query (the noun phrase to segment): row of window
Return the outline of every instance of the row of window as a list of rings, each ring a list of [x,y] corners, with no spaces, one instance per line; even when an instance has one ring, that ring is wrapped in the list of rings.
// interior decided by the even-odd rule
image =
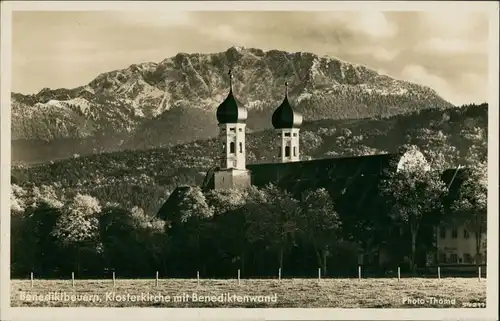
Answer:
[[[230,132],[236,132],[236,128],[235,127],[231,127],[230,129],[229,127]],[[239,128],[239,132],[243,132],[243,129],[241,128]],[[222,132],[224,132],[224,129],[222,129]]]
[[[289,132],[285,132],[284,135],[286,137],[291,137],[291,134]],[[293,135],[293,137],[297,137],[297,133],[294,132]],[[279,137],[281,137],[281,134],[279,134]]]
[[[231,142],[229,147],[230,149],[230,153],[232,154],[236,153],[235,149],[235,145],[236,146],[234,142]],[[240,141],[239,146],[239,153],[243,153],[243,145]],[[225,143],[222,143],[222,146],[224,150],[224,152],[226,147]]]
[[[285,149],[285,157],[290,157],[290,150],[291,152],[290,146],[286,146]],[[230,144],[230,153],[233,154],[235,153],[235,144],[236,143],[232,142]],[[240,142],[238,146],[239,146],[239,153],[243,153],[243,146],[241,142]],[[293,156],[296,157],[297,155],[297,150],[295,145],[293,148]],[[225,148],[225,144],[223,142],[223,148]]]
[[[234,127],[232,127],[228,129],[230,130],[228,131],[232,132],[236,132],[236,128]],[[283,134],[285,135],[283,136],[287,137],[291,137],[291,133],[287,132]],[[295,131],[293,134],[293,137],[297,137],[297,133]],[[243,132],[243,129],[242,128],[238,128],[239,133],[240,132]],[[224,129],[222,129],[222,132],[224,132]],[[279,134],[279,137],[281,137],[281,134]]]
[[[445,239],[447,236],[447,232],[445,228],[441,227],[440,230],[440,237],[441,239]],[[451,238],[455,239],[458,238],[458,230],[457,228],[453,228],[452,230],[451,228]],[[463,237],[464,239],[468,239],[470,237],[470,233],[465,229],[463,229]]]
[[[468,264],[474,263],[474,259],[473,259],[472,255],[471,255],[467,253],[463,254],[463,257],[459,257],[456,253],[452,253],[448,255],[445,253],[440,253],[439,260],[442,263],[470,263]]]

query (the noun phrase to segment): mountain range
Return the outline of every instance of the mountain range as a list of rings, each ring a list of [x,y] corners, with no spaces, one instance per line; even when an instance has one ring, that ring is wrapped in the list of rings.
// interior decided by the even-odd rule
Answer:
[[[101,74],[87,84],[73,89],[53,89],[45,88],[35,95],[12,93],[12,161],[37,162],[103,152],[164,147],[215,136],[217,131],[215,110],[227,95],[229,85],[228,70],[233,69],[233,90],[239,101],[249,109],[248,130],[252,132],[271,128],[270,116],[283,98],[285,81],[289,81],[289,96],[296,109],[303,114],[306,121],[372,118],[380,118],[407,114],[427,109],[443,110],[454,106],[446,101],[430,88],[381,74],[365,66],[304,52],[293,53],[276,50],[265,51],[253,48],[232,47],[222,53],[194,54],[181,53],[157,63],[153,62],[134,64],[125,69],[112,71]]]

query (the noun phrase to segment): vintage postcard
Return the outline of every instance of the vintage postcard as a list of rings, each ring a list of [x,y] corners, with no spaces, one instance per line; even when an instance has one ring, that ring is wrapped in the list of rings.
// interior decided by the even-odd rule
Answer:
[[[498,2],[308,2],[290,1],[152,2],[2,1],[1,40],[1,256],[1,320],[105,319],[238,320],[338,320],[386,319],[444,320],[496,320],[498,305]]]

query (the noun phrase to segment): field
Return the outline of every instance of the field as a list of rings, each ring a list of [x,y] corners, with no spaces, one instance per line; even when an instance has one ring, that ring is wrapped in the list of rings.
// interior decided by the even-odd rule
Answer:
[[[155,280],[136,280],[116,279],[114,286],[112,280],[75,280],[73,287],[72,280],[34,280],[32,288],[30,280],[11,280],[11,307],[81,307],[85,306],[100,307],[237,307],[260,308],[272,307],[289,308],[297,307],[310,308],[441,308],[478,307],[484,307],[486,300],[486,279],[468,278],[403,278],[399,281],[395,279],[366,279],[294,279],[270,280],[242,279],[239,285],[237,280],[199,280],[199,286],[197,280],[179,279],[160,279],[157,287]]]

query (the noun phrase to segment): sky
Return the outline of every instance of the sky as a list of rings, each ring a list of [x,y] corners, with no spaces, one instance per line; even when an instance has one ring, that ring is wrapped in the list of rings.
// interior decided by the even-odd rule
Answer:
[[[37,93],[43,88],[72,88],[86,84],[103,72],[126,68],[132,64],[151,61],[159,62],[180,52],[193,53],[206,53],[223,51],[232,46],[254,47],[265,50],[276,49],[293,52],[302,51],[335,57],[346,61],[365,65],[381,73],[431,87],[447,100],[455,104],[487,102],[488,98],[488,72],[489,34],[488,15],[484,12],[433,12],[429,11],[383,12],[374,11],[318,12],[292,11],[273,12],[267,11],[187,11],[171,12],[145,11],[141,12],[119,11],[14,11],[12,18],[12,91],[27,94]]]

